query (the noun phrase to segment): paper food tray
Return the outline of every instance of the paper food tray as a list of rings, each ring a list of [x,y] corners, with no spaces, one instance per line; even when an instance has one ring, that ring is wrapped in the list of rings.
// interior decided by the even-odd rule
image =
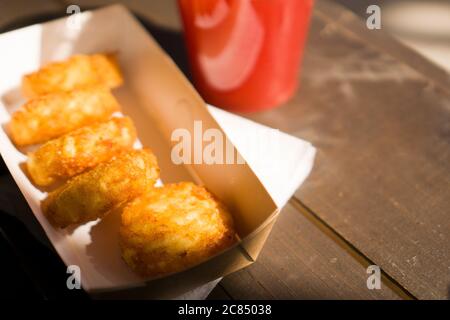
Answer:
[[[221,130],[202,100],[175,65],[131,14],[123,6],[116,5],[81,14],[81,29],[72,29],[65,18],[17,30],[0,35],[0,48],[2,55],[0,62],[2,73],[0,80],[0,152],[10,172],[40,224],[58,253],[67,265],[78,265],[81,270],[81,282],[84,289],[93,293],[139,287],[143,290],[155,292],[158,297],[180,294],[249,265],[256,259],[278,214],[277,206],[262,184],[247,164],[213,164],[175,165],[171,160],[171,133],[178,128],[185,128],[194,136],[194,120],[202,121],[203,130],[210,128]],[[21,168],[21,164],[26,161],[26,156],[13,145],[8,136],[6,126],[10,119],[11,112],[21,104],[19,87],[22,76],[51,61],[61,60],[77,53],[94,53],[98,52],[116,52],[125,80],[124,86],[114,92],[122,106],[123,113],[131,117],[135,123],[141,143],[152,149],[158,158],[163,182],[193,181],[204,185],[224,202],[233,214],[238,234],[242,240],[235,246],[199,265],[183,272],[157,280],[146,280],[133,273],[121,259],[118,241],[119,215],[110,215],[100,221],[87,223],[69,231],[54,229],[40,211],[40,201],[47,195],[31,183]]]

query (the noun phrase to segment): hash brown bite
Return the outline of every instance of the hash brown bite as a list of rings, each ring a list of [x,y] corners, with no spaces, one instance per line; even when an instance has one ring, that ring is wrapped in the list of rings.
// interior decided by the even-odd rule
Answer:
[[[73,224],[78,224],[101,218],[111,211],[124,203],[133,199],[154,186],[159,176],[159,169],[155,155],[149,149],[133,150],[124,152],[107,162],[99,164],[94,168],[71,179],[54,191],[50,192],[47,198],[40,204],[44,214],[54,226],[63,228]]]
[[[235,241],[235,233],[232,217],[223,204],[204,188],[188,182],[170,184],[150,190],[127,205],[123,210],[120,237],[122,255],[126,263],[136,272],[147,277],[155,277],[181,271],[199,263],[231,246]]]
[[[35,72],[25,75],[22,79],[22,92],[26,98],[30,98],[54,92],[85,88],[91,86],[104,86],[108,88],[116,88],[124,82],[114,54],[101,54],[83,55],[79,54],[71,57],[64,61],[50,63]]]
[[[120,110],[119,104],[109,90],[103,87],[91,87],[85,89],[53,93],[38,97],[29,101],[14,113],[9,124],[9,129],[12,140],[18,146],[23,146],[40,143],[44,142],[62,135],[80,127],[100,121],[105,121],[109,119],[113,113]]]
[[[97,123],[74,130],[63,136],[47,142],[41,146],[34,152],[28,154],[27,169],[34,183],[40,186],[48,186],[59,180],[69,178],[110,159],[119,153],[127,149],[131,149],[136,139],[136,130],[131,119],[127,116],[122,118],[114,118],[108,121]]]

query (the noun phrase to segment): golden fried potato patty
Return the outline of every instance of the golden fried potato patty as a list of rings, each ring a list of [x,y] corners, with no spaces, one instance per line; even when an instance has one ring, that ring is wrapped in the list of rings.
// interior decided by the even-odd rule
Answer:
[[[116,87],[122,84],[123,80],[116,60],[115,55],[97,54],[91,55],[75,55],[64,61],[50,63],[37,71],[24,76],[22,80],[22,91],[25,97],[31,98],[45,94],[61,91],[65,91],[93,86],[104,86],[110,88]]]
[[[105,121],[109,119],[113,113],[121,109],[117,101],[108,89],[100,87],[91,87],[93,88],[56,93],[45,95],[29,101],[17,111],[13,114],[9,127],[11,137],[16,145],[21,146],[40,143],[57,137],[80,127],[94,123],[98,121]]]
[[[149,149],[127,151],[107,162],[100,164],[96,167],[69,180],[62,186],[49,194],[47,198],[40,204],[44,214],[54,226],[65,227],[74,224],[82,223],[100,218],[123,203],[132,199],[154,186],[159,176],[159,170],[156,158]]]
[[[69,178],[110,159],[125,149],[131,149],[136,139],[136,130],[131,119],[128,116],[123,118],[114,118],[106,122],[97,123],[93,125],[80,128],[54,140],[50,140],[28,155],[27,165],[27,169],[32,179],[36,185],[43,186],[48,186],[61,179],[65,179]]]
[[[204,188],[188,182],[169,184],[159,188],[154,188],[128,204],[123,210],[120,235],[122,255],[127,264],[138,273],[144,276],[153,277],[177,272],[193,266],[232,245],[235,240],[235,234],[232,217],[225,207],[218,201]]]

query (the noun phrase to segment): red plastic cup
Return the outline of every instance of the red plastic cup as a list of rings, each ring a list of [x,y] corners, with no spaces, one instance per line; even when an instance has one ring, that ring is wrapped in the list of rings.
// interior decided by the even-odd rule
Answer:
[[[184,26],[185,36],[195,86],[207,102],[231,111],[242,112],[257,111],[275,107],[287,101],[294,93],[298,84],[298,72],[314,0],[178,0]]]

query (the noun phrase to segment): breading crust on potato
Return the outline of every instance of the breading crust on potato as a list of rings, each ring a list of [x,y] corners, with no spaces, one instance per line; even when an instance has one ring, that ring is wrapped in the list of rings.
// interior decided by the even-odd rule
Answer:
[[[121,109],[117,101],[108,89],[101,87],[92,87],[84,89],[66,92],[62,92],[45,95],[29,101],[13,114],[9,127],[11,137],[16,145],[22,146],[41,143],[62,135],[80,127],[100,121],[105,121],[109,119],[113,113]]]
[[[96,167],[69,180],[62,186],[49,194],[47,198],[40,204],[44,214],[54,226],[63,228],[73,224],[82,223],[100,218],[124,203],[138,196],[153,186],[159,177],[159,170],[156,158],[149,149],[127,151],[107,162],[100,164]]]
[[[45,94],[61,91],[65,91],[93,86],[104,86],[109,88],[113,88],[122,84],[123,80],[115,56],[111,54],[94,54],[92,55],[75,55],[64,61],[50,63],[37,71],[24,76],[22,80],[22,91],[25,97],[31,98]]]
[[[125,149],[131,149],[136,139],[136,130],[131,119],[128,116],[123,118],[114,118],[106,122],[101,122],[75,130],[65,135],[53,140],[51,140],[39,147],[36,151],[29,154],[27,162],[27,169],[34,183],[40,186],[48,186],[61,179],[67,179],[110,159]]]
[[[122,255],[126,263],[136,272],[147,277],[156,277],[177,272],[195,265],[231,246],[235,241],[235,234],[232,217],[225,207],[204,188],[188,182],[166,185],[160,188],[154,188],[128,204],[123,210],[120,237]]]

